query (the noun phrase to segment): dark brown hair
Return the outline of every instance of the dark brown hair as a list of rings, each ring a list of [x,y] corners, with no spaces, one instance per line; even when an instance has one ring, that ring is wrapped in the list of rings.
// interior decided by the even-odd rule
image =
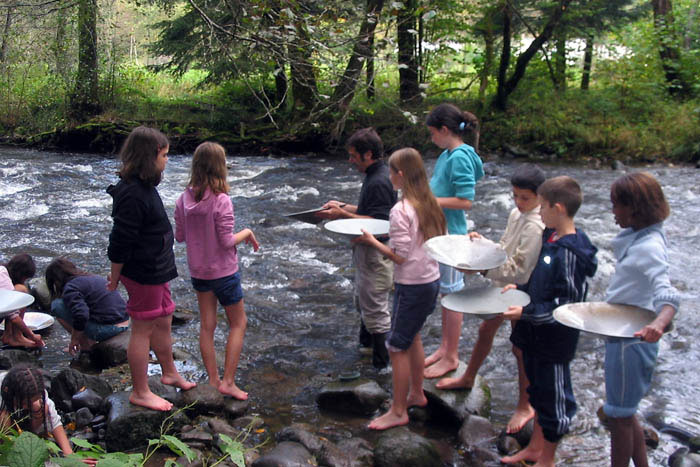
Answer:
[[[12,257],[6,265],[7,270],[13,285],[22,284],[27,280],[35,276],[36,272],[36,266],[34,260],[29,254],[21,253]]]
[[[536,164],[524,164],[518,167],[510,178],[511,185],[517,188],[529,190],[536,194],[540,185],[544,182],[546,178],[543,171]]]
[[[150,185],[157,186],[160,182],[162,178],[162,173],[156,168],[156,161],[159,151],[169,146],[168,138],[162,133],[155,129],[143,126],[140,126],[133,129],[125,141],[119,154],[122,164],[121,169],[117,172],[121,179],[127,180],[135,178]]]
[[[196,201],[200,201],[209,187],[213,194],[228,193],[229,189],[227,177],[226,154],[224,148],[219,144],[212,142],[203,142],[196,149],[193,156],[191,168],[190,179],[188,182],[188,186],[193,188]]]
[[[426,119],[426,125],[438,129],[444,126],[451,132],[464,140],[465,135],[472,135],[472,145],[475,151],[478,151],[480,131],[478,118],[470,112],[466,111],[462,111],[454,105],[449,103],[444,103],[435,107],[429,114]]]
[[[41,372],[38,368],[19,365],[10,369],[3,379],[0,389],[1,398],[0,411],[6,412],[12,422],[24,431],[32,431],[32,419],[31,415],[32,401],[38,398],[41,400],[41,409],[45,431],[49,433],[45,409],[46,401],[45,388]]]
[[[612,183],[610,196],[613,203],[623,205],[630,208],[634,224],[633,229],[638,230],[663,221],[670,215],[670,208],[660,185],[656,179],[649,172],[637,172],[623,175]]]
[[[376,129],[370,127],[358,130],[347,140],[346,145],[347,148],[353,147],[360,155],[364,155],[368,151],[370,151],[373,159],[377,160],[382,158],[384,153],[383,142],[375,130]]]
[[[58,257],[51,261],[51,262],[47,267],[45,273],[46,283],[52,299],[60,298],[63,294],[63,290],[66,284],[76,276],[87,275],[89,274],[79,269],[78,269],[76,265],[65,257]]]
[[[564,206],[569,217],[573,218],[581,205],[583,201],[583,194],[579,184],[576,180],[568,176],[558,176],[544,181],[537,190],[537,194],[552,206],[558,203]]]

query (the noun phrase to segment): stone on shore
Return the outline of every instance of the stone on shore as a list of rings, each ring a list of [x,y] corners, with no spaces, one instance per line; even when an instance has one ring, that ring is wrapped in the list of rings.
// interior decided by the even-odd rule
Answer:
[[[351,458],[351,467],[374,467],[374,455],[371,444],[365,440],[360,438],[351,438],[349,439],[343,439],[337,442],[337,446]]]
[[[678,448],[669,458],[668,463],[669,467],[700,467],[700,454],[695,453],[691,453],[687,447]]]
[[[72,406],[72,398],[84,388],[88,388],[95,392],[100,397],[105,397],[112,393],[112,388],[105,380],[97,376],[88,375],[71,368],[66,368],[53,378],[49,392],[49,395],[56,405],[58,409],[64,412],[71,412],[75,409]]]
[[[478,415],[482,417],[488,417],[490,412],[490,390],[483,379],[478,375],[471,390],[462,389],[450,390],[436,389],[436,384],[441,378],[426,379],[423,386],[428,402],[428,408],[431,420],[438,420],[443,424],[452,424],[460,426],[471,415]],[[463,374],[467,365],[460,361],[458,368],[445,376],[452,377]]]
[[[195,315],[192,311],[178,306],[174,311],[172,317],[172,326],[176,326],[183,325],[195,319]]]
[[[278,442],[287,441],[297,442],[303,445],[308,451],[312,453],[320,465],[331,467],[349,467],[352,465],[350,457],[343,451],[330,441],[315,435],[310,432],[311,428],[309,425],[298,423],[283,429],[277,434],[276,438]]]
[[[285,441],[278,444],[273,448],[257,459],[252,463],[252,467],[305,467],[318,465],[312,454],[301,444],[295,442]]]
[[[74,394],[71,399],[73,410],[78,410],[82,408],[87,408],[94,413],[99,413],[103,402],[103,397],[92,389],[86,387]]]
[[[167,412],[152,410],[131,404],[129,400],[130,392],[122,391],[112,394],[104,400],[108,410],[107,427],[105,438],[106,446],[108,451],[127,451],[146,446],[150,439],[159,438],[165,418],[171,417],[169,421],[170,425],[167,435],[177,432],[189,421],[182,411],[176,414],[172,411]]]
[[[0,370],[8,370],[14,366],[20,364],[36,367],[40,367],[41,365],[36,355],[27,350],[15,349],[8,349],[4,350],[0,350]]]
[[[384,390],[374,381],[362,379],[345,382],[333,382],[323,387],[317,397],[317,403],[321,409],[345,413],[349,413],[363,415],[371,415],[381,406],[383,402],[389,398],[389,394]]]
[[[432,443],[427,439],[411,431],[405,427],[396,427],[385,431],[378,439],[374,451],[374,465],[377,467],[395,467],[410,466],[433,467],[441,467],[443,464],[438,452]]]

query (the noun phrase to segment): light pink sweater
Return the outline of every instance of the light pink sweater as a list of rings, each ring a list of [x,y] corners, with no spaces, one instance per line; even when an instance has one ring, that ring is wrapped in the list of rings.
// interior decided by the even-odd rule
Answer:
[[[407,285],[431,283],[440,277],[438,263],[427,255],[423,247],[423,236],[419,229],[419,221],[414,208],[408,200],[400,200],[390,211],[389,247],[398,255],[407,259],[402,265],[397,264],[394,269],[394,282]]]
[[[234,218],[232,202],[227,194],[221,193],[214,195],[208,188],[201,201],[197,202],[194,197],[194,192],[189,186],[176,202],[175,215],[175,237],[178,242],[187,242],[187,258],[191,277],[207,280],[216,279],[228,276],[238,271],[238,263],[234,232]]]

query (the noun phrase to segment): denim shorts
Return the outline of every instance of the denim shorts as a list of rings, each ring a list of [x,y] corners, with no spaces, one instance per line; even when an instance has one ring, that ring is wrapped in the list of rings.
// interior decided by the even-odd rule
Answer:
[[[199,292],[213,292],[222,306],[227,306],[235,304],[239,302],[243,299],[243,295],[240,278],[240,272],[238,271],[231,275],[216,279],[206,280],[192,277],[191,282],[195,290]]]
[[[391,321],[391,328],[388,338],[388,347],[390,351],[398,351],[407,350],[411,345],[415,337],[420,331],[428,317],[434,310],[439,293],[439,280],[430,283],[411,285],[395,284],[395,289]]]
[[[639,403],[649,389],[651,382],[658,352],[658,343],[644,342],[638,339],[612,338],[606,341],[605,375],[606,389],[606,401],[603,408],[606,415],[613,418],[624,418],[633,416],[636,412]]]
[[[465,285],[464,280],[464,274],[453,267],[439,263],[440,281],[440,294],[446,294],[453,293],[463,289]]]
[[[113,324],[108,324],[98,323],[94,321],[88,320],[83,334],[89,339],[97,342],[101,342],[129,329],[129,326],[116,326]],[[72,315],[61,298],[57,298],[51,302],[51,313],[58,318],[69,324],[72,329],[73,326],[73,319]]]

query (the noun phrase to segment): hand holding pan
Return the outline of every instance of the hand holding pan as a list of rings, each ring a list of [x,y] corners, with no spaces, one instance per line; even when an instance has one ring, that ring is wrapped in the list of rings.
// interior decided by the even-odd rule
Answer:
[[[324,218],[316,214],[321,212],[329,210],[331,206],[327,206],[304,211],[287,214],[284,216],[286,217],[303,222],[313,224],[317,224],[323,221]],[[347,204],[339,204],[338,207],[342,208]]]

